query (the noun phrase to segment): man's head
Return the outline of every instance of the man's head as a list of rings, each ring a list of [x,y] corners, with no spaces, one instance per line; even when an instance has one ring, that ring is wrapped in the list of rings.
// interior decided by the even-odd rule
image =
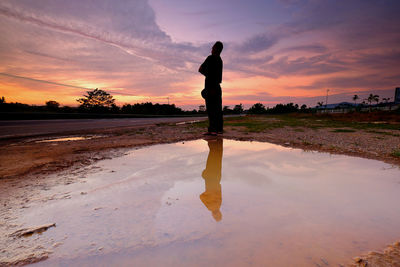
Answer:
[[[223,49],[223,45],[222,42],[218,41],[213,45],[212,50],[212,55],[218,55],[218,57],[221,53]]]

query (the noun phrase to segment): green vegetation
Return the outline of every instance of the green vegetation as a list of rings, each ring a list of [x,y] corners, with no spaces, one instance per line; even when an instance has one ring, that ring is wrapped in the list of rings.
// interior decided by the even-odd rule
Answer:
[[[371,121],[371,119],[376,120],[370,113],[364,115],[356,113],[350,114],[330,115],[302,114],[294,113],[292,114],[268,115],[250,115],[238,117],[232,117],[224,119],[224,125],[234,127],[252,132],[261,132],[273,129],[288,127],[294,128],[294,131],[301,131],[306,128],[316,129],[327,128],[333,128],[332,132],[345,133],[355,132],[358,130],[366,130],[370,132],[395,136],[400,135],[400,116],[394,113],[387,113],[386,118],[384,115],[380,114],[382,121]],[[200,127],[207,127],[207,121],[196,123],[195,126]],[[398,133],[385,132],[381,130],[398,130]]]
[[[345,133],[352,132],[356,132],[356,130],[350,129],[336,129],[331,132],[341,132]]]
[[[311,112],[311,109],[306,106],[307,105],[302,105],[300,109],[299,108],[298,104],[291,103],[285,104],[278,104],[274,107],[270,108],[265,108],[265,106],[261,103],[255,103],[247,112],[250,114],[283,114],[297,112]]]
[[[396,150],[392,152],[392,155],[396,157],[400,157],[400,150]]]
[[[369,130],[366,132],[377,134],[392,136],[399,137],[400,135],[400,133],[398,134],[390,132],[381,131],[377,130]]]
[[[106,112],[111,109],[115,106],[115,99],[112,98],[114,97],[105,91],[95,88],[97,89],[91,91],[87,91],[87,94],[82,98],[77,99],[77,101],[81,104],[79,108],[86,111],[99,112],[97,113]]]

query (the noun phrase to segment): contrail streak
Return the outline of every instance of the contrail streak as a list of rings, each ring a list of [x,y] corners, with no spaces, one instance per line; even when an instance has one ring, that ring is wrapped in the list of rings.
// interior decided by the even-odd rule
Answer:
[[[44,83],[61,86],[65,87],[76,88],[81,89],[90,90],[92,89],[88,88],[77,86],[60,83],[44,80],[37,79],[28,77],[21,76],[5,73],[0,73],[0,75],[14,78],[23,79],[31,81]]]

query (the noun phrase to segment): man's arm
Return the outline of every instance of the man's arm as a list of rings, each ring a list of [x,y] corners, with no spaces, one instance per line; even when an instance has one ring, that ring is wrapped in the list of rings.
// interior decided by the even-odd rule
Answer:
[[[207,76],[207,69],[208,61],[209,57],[207,57],[207,58],[201,65],[199,69],[199,72],[205,76]]]

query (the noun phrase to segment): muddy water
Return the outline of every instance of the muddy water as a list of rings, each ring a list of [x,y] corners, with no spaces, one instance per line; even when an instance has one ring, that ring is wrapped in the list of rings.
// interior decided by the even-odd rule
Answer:
[[[242,142],[218,139],[214,139],[155,146],[134,150],[121,157],[103,161],[96,165],[96,171],[88,174],[80,182],[53,188],[45,193],[67,196],[44,203],[30,206],[20,220],[29,226],[55,222],[56,226],[42,233],[39,239],[54,243],[53,253],[48,260],[35,264],[39,266],[166,266],[320,266],[346,264],[353,257],[370,250],[381,249],[386,245],[400,239],[400,170],[382,162],[351,157],[309,152],[258,142]]]
[[[102,136],[79,136],[77,137],[68,137],[60,138],[48,139],[36,141],[38,143],[55,142],[61,142],[72,141],[85,140],[89,139],[98,138]]]

